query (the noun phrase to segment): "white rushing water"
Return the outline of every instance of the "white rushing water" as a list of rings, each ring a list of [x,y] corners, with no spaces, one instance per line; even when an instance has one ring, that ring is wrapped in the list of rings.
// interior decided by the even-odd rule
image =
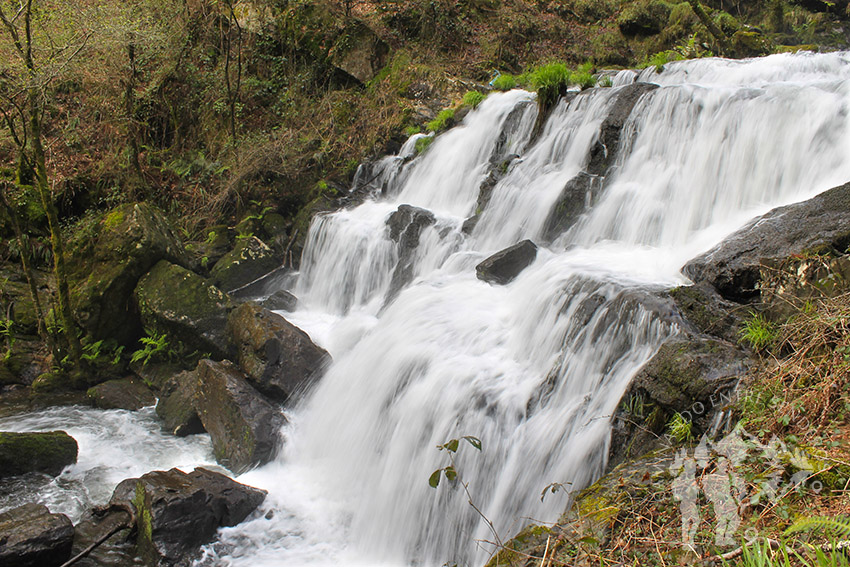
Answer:
[[[618,75],[615,88],[594,90],[557,106],[537,139],[531,139],[536,112],[532,94],[520,91],[492,94],[456,128],[437,137],[424,155],[412,159],[412,140],[397,157],[384,158],[375,177],[383,190],[355,208],[317,217],[311,227],[298,282],[299,310],[283,314],[331,352],[334,362],[312,392],[291,413],[286,446],[276,461],[240,477],[241,481],[270,490],[268,499],[250,521],[222,531],[220,541],[206,548],[201,564],[236,566],[405,565],[484,564],[496,539],[467,500],[471,499],[505,540],[530,521],[554,522],[569,500],[569,490],[583,487],[603,471],[609,443],[609,419],[631,377],[677,327],[653,309],[652,293],[687,282],[678,271],[684,263],[756,215],[850,180],[850,55],[781,55],[749,61],[705,60],[670,64],[661,75],[649,70]],[[635,79],[662,85],[639,100],[624,130],[622,151],[590,210],[551,244],[543,242],[544,223],[566,183],[583,169],[613,99]],[[535,261],[507,286],[491,285],[476,279],[475,266],[490,254],[527,237],[542,244]],[[387,219],[402,203],[429,210],[436,220],[423,228],[416,247],[404,253],[389,236]],[[455,461],[463,484],[428,486],[429,475],[450,462],[435,446],[466,434],[482,439],[482,451],[462,443]],[[506,166],[486,208],[478,212],[478,190],[492,169]],[[542,488],[556,481],[569,489],[540,498]],[[460,230],[465,220],[477,212],[482,215],[471,233]],[[406,264],[409,280],[399,280],[398,262]]]

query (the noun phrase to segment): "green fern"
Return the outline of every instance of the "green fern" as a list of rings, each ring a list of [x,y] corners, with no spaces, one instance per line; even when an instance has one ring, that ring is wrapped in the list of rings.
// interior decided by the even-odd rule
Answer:
[[[785,530],[786,535],[810,531],[819,531],[837,537],[847,537],[850,533],[850,519],[830,518],[819,517],[817,518],[800,518]]]

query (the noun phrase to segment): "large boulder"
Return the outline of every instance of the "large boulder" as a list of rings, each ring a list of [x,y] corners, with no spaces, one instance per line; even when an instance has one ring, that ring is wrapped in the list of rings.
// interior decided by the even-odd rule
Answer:
[[[78,448],[76,440],[63,431],[24,433],[0,432],[0,478],[34,472],[40,472],[55,476],[61,473],[66,466],[76,463]]]
[[[134,293],[145,328],[161,332],[171,337],[177,337],[188,347],[216,358],[226,358],[230,353],[225,331],[228,314],[233,307],[231,299],[222,291],[191,271],[166,261],[160,261],[139,282]]]
[[[743,305],[723,299],[713,287],[704,282],[692,286],[681,286],[670,290],[669,294],[685,320],[693,326],[696,331],[721,338],[732,343],[737,342],[740,338],[740,333],[743,321],[751,312]]]
[[[129,343],[139,334],[140,324],[132,309],[131,297],[139,279],[159,261],[163,259],[182,266],[189,266],[189,259],[175,230],[159,210],[145,203],[123,205],[103,217],[93,231],[94,238],[83,239],[79,246],[70,250],[69,273],[72,306],[78,323],[96,339],[114,339],[121,343]]]
[[[254,281],[274,270],[280,266],[282,262],[272,249],[255,236],[251,236],[247,238],[239,239],[234,249],[217,261],[210,272],[210,279],[213,285],[227,292],[233,291]]]
[[[280,316],[253,303],[245,303],[236,308],[230,315],[227,330],[236,347],[240,367],[246,373],[248,381],[261,392],[275,400],[285,402],[293,395],[305,389],[330,360],[328,353],[313,343],[309,335]]]
[[[274,457],[281,442],[281,427],[287,422],[279,409],[271,403],[249,384],[245,375],[230,361],[217,362],[210,360],[201,360],[195,370],[177,375],[163,388],[157,408],[158,415],[162,418],[167,429],[179,435],[199,432],[201,428],[210,434],[215,456],[219,463],[238,474],[269,461]]]
[[[112,380],[99,384],[89,389],[86,394],[90,402],[94,407],[102,409],[115,409],[136,410],[156,404],[156,398],[150,388],[140,380],[136,378],[125,378]]]
[[[363,22],[359,20],[350,20],[342,35],[342,40],[335,45],[330,54],[330,60],[335,67],[355,79],[360,83],[365,83],[372,79],[386,65],[389,52],[389,46],[370,28]]]
[[[837,255],[845,252],[850,242],[850,183],[826,191],[807,201],[777,208],[755,219],[712,249],[687,263],[683,269],[684,273],[695,282],[707,281],[724,297],[733,301],[746,302],[758,299],[759,294],[758,283],[763,262],[786,258],[790,256],[817,253],[826,253]]]
[[[132,507],[135,513],[137,550],[147,565],[154,567],[173,567],[190,565],[201,546],[214,540],[217,530],[222,527],[235,526],[241,522],[263,502],[267,492],[238,483],[226,476],[201,468],[187,474],[177,469],[150,472],[137,479],[124,480],[115,490],[110,505],[116,508]]]
[[[61,565],[70,558],[75,531],[71,520],[63,514],[53,514],[42,504],[29,503],[19,507],[0,513],[0,565],[7,567],[51,567]]]
[[[476,266],[476,272],[478,279],[493,284],[503,285],[512,281],[523,270],[535,260],[537,252],[537,247],[531,240],[524,240],[489,257]]]

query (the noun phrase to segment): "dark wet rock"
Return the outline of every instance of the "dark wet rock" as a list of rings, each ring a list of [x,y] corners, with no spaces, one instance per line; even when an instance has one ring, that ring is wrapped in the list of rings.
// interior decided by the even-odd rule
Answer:
[[[523,270],[535,260],[537,252],[537,247],[531,240],[524,240],[489,257],[476,266],[476,272],[478,279],[494,284],[506,284],[510,282]]]
[[[70,558],[74,535],[74,527],[70,519],[62,514],[51,514],[47,507],[41,504],[31,503],[0,513],[0,565],[7,567],[49,567],[61,565]]]
[[[15,384],[30,385],[42,374],[49,371],[51,366],[50,361],[46,353],[43,342],[37,339],[31,339],[24,337],[16,337],[8,357],[0,356],[0,385],[10,385]],[[5,344],[2,348],[5,354]]]
[[[297,306],[298,300],[296,296],[287,290],[279,290],[266,298],[262,299],[258,302],[260,306],[271,311],[287,311],[291,312],[295,310]]]
[[[133,311],[131,297],[139,279],[162,259],[181,266],[188,266],[190,262],[175,229],[158,209],[145,203],[122,205],[100,219],[94,238],[84,240],[80,246],[69,251],[69,277],[71,288],[71,301],[77,321],[95,339],[114,339],[123,344],[133,341],[142,331],[137,314]]]
[[[281,412],[248,383],[245,375],[230,361],[216,362],[203,359],[189,376],[193,383],[195,408],[202,424],[211,437],[214,453],[218,462],[236,474],[240,474],[254,467],[270,461],[275,455],[281,442],[280,430],[286,421]]]
[[[464,221],[462,225],[461,230],[464,234],[472,234],[472,233],[480,220],[481,216],[480,214],[475,214]]]
[[[686,321],[693,325],[699,332],[719,337],[735,344],[740,339],[740,331],[743,320],[749,313],[744,307],[737,303],[731,302],[722,298],[713,287],[704,282],[690,286],[681,286],[668,292]]]
[[[65,467],[75,463],[77,459],[78,448],[76,440],[63,431],[53,431],[49,432],[17,433],[9,432],[0,432],[0,477],[14,476],[31,472],[40,472],[55,476],[60,474]]]
[[[656,354],[637,374],[623,397],[614,421],[609,459],[611,467],[625,460],[640,456],[658,447],[659,436],[663,434],[670,419],[677,413],[692,423],[692,434],[696,437],[707,431],[716,412],[724,408],[731,399],[731,393],[746,373],[750,362],[749,358],[740,348],[726,341],[703,335],[682,334],[671,338],[662,345]]]
[[[104,409],[116,409],[137,410],[155,404],[156,398],[148,386],[138,378],[125,378],[106,381],[87,390],[87,398],[94,407]]]
[[[147,275],[139,281],[135,295],[145,328],[161,332],[171,337],[178,337],[181,342],[188,347],[217,358],[225,358],[229,353],[229,346],[224,330],[228,314],[234,305],[229,297],[217,287],[211,285],[198,275],[179,266],[163,261],[153,267]]]
[[[193,472],[187,474],[177,469],[150,472],[137,479],[128,479],[119,484],[110,503],[113,508],[131,507],[135,511],[137,550],[147,565],[158,567],[189,566],[201,546],[214,540],[218,528],[238,525],[264,501],[267,492],[238,483],[224,475],[197,467]]]
[[[422,231],[436,222],[436,218],[431,212],[421,208],[403,204],[394,212],[390,216],[387,221],[390,239],[398,244],[398,261],[392,276],[388,297],[392,298],[406,285],[410,282],[413,276],[413,266],[414,254],[419,242]]]
[[[330,61],[336,68],[357,80],[360,83],[365,83],[372,79],[386,65],[389,52],[389,47],[373,30],[360,20],[351,20],[346,26],[344,32],[345,41],[338,44],[330,53]]]
[[[237,350],[239,367],[246,373],[248,381],[261,392],[274,400],[284,402],[310,385],[331,359],[326,351],[314,344],[306,333],[280,316],[255,304],[245,303],[236,308],[229,318],[227,330]]]
[[[284,266],[280,266],[262,277],[228,293],[232,299],[238,301],[253,300],[261,296],[265,296],[287,287],[293,283],[294,279],[293,271],[290,267]]]
[[[273,271],[282,264],[282,260],[276,255],[272,249],[255,236],[239,239],[233,250],[221,258],[213,267],[210,272],[210,279],[212,284],[226,292],[234,290],[250,283]]]
[[[205,432],[196,408],[195,393],[196,380],[192,373],[187,371],[173,376],[162,386],[156,408],[156,412],[162,421],[164,429],[179,437]]]
[[[850,243],[850,183],[829,190],[807,201],[777,208],[754,220],[712,249],[687,263],[683,269],[684,273],[695,282],[709,282],[724,298],[739,302],[755,301],[759,296],[758,283],[763,262],[786,258],[793,255],[818,254],[840,255],[844,253]]]
[[[577,220],[580,215],[584,214],[597,199],[602,189],[602,178],[585,172],[580,172],[565,185],[558,199],[549,214],[543,228],[543,238],[548,241],[552,241],[559,235],[570,227]]]

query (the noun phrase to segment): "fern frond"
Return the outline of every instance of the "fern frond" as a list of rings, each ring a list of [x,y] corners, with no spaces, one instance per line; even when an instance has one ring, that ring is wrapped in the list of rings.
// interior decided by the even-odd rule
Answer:
[[[816,518],[800,518],[785,530],[785,535],[809,531],[817,531],[837,536],[846,536],[850,535],[850,519],[844,518],[829,518],[820,517]]]

